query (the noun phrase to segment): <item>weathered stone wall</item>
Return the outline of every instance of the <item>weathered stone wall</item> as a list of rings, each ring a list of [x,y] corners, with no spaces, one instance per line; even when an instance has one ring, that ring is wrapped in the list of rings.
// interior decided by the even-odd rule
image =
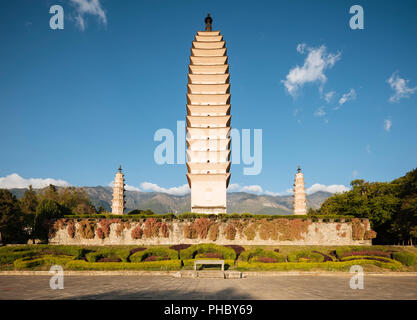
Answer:
[[[297,219],[229,219],[224,221],[201,218],[193,220],[161,220],[153,218],[148,218],[136,221],[117,219],[60,219],[53,223],[50,228],[49,243],[54,244],[77,245],[150,245],[212,243],[224,245],[228,244],[251,245],[371,245],[376,233],[371,230],[368,219],[354,219],[348,222],[328,222]]]

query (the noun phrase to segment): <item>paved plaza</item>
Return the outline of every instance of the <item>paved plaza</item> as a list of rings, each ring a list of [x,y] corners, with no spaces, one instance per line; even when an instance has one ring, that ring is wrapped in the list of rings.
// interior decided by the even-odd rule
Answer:
[[[65,276],[63,290],[51,290],[49,284],[50,276],[29,275],[25,276],[5,275],[0,275],[0,299],[142,299],[161,299],[166,300],[185,299],[189,300],[198,299],[306,299],[336,299],[340,300],[363,299],[417,299],[417,276],[364,275],[364,289],[357,290],[350,289],[349,282],[351,275],[287,275],[252,277],[240,279],[181,278],[176,278],[169,276],[121,276],[111,275],[97,276]]]

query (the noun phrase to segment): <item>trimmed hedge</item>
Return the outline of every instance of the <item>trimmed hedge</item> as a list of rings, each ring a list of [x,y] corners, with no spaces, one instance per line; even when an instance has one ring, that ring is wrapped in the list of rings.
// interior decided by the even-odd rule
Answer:
[[[194,261],[197,260],[218,260],[220,259],[210,258],[206,258],[202,259],[190,259],[182,260],[183,266],[184,268],[189,269],[191,268],[192,270],[194,267]],[[234,266],[234,260],[232,259],[225,259],[224,262],[224,266],[225,270],[227,270]],[[200,265],[196,266],[199,268],[202,266]]]
[[[295,262],[281,263],[250,263],[242,261],[239,261],[236,269],[242,271],[256,270],[261,271],[269,271],[267,270],[276,271],[301,270],[307,271],[310,270],[318,269],[330,271],[349,271],[351,266],[356,265],[374,265],[386,269],[397,270],[402,267],[401,263],[395,261],[391,263],[382,262],[374,260],[350,260],[352,261],[336,262],[319,262],[299,263]]]
[[[128,262],[128,258],[130,254],[130,250],[128,249],[121,249],[107,248],[103,249],[99,249],[99,250],[95,252],[91,252],[85,255],[88,262],[97,262],[99,259],[104,258],[118,258],[124,262]]]
[[[414,265],[416,262],[416,255],[410,252],[405,251],[402,251],[398,252],[394,252],[392,255],[393,259],[402,263],[403,265],[410,266]]]
[[[314,262],[323,262],[324,260],[324,256],[318,253],[310,252],[312,251],[302,250],[304,251],[299,251],[293,252],[288,254],[288,261],[291,262],[309,263]]]
[[[181,260],[168,260],[136,263],[132,262],[129,263],[125,262],[108,262],[104,263],[96,262],[88,262],[80,260],[74,260],[68,262],[65,266],[65,270],[99,270],[103,271],[116,270],[152,270],[156,271],[181,270]]]
[[[193,259],[197,254],[204,253],[210,253],[208,252],[218,253],[222,255],[223,259],[228,259],[235,260],[236,258],[236,254],[234,250],[233,249],[214,244],[197,244],[199,245],[194,245],[186,249],[180,251],[180,259],[182,260]]]
[[[39,258],[33,259],[24,258],[22,259],[18,259],[14,261],[14,265],[15,269],[19,270],[24,269],[32,269],[36,267],[44,266],[49,267],[53,265],[59,265],[63,266],[70,261],[74,259],[74,257],[72,256],[61,256],[59,257],[50,255],[46,255],[44,256]]]
[[[343,246],[338,248],[337,247],[335,251],[337,258],[341,258],[350,255],[379,255],[388,257],[390,256],[389,249],[383,246],[375,245],[377,246]],[[378,250],[380,253],[382,254],[378,254]]]
[[[138,263],[143,261],[144,260],[148,257],[152,256],[165,257],[169,259],[170,260],[179,260],[178,253],[176,250],[159,247],[155,247],[157,248],[150,248],[143,251],[139,251],[130,256],[130,261],[133,262]]]
[[[344,261],[359,260],[375,260],[380,261],[382,260],[384,262],[395,263],[395,260],[382,256],[375,256],[368,255],[364,256],[347,256],[340,259],[340,261]]]
[[[124,215],[114,215],[110,214],[110,215],[97,214],[75,215],[65,215],[64,218],[69,219],[119,219],[123,221],[127,220],[131,220],[136,221],[145,219],[150,218],[160,219],[164,219],[169,220],[174,219],[177,217],[172,213],[169,213],[165,214],[155,214],[151,215],[141,214],[128,215],[130,214]]]
[[[354,218],[353,216],[343,215],[288,215],[266,214],[256,214],[244,213],[240,214],[236,213],[228,214],[212,214],[196,213],[186,212],[176,216],[177,219],[182,220],[188,219],[188,220],[201,218],[218,219],[222,220],[233,219],[299,219],[306,220],[310,219],[314,221],[318,221],[319,219],[323,219],[323,221],[335,220],[335,223],[345,218],[345,221],[349,221]]]
[[[28,251],[23,251],[11,252],[13,251],[8,252],[0,253],[0,265],[9,264],[13,264],[14,261],[18,259],[27,258],[32,258],[39,255],[37,253],[33,251],[27,250]]]
[[[271,258],[276,260],[276,262],[285,262],[286,260],[285,256],[281,254],[274,251],[266,250],[259,248],[251,250],[242,252],[239,257],[239,260],[247,262],[249,262],[254,259],[259,258]]]

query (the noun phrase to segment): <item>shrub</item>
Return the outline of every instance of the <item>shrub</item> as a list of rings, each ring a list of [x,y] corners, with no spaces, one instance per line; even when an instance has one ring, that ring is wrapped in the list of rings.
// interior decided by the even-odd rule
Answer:
[[[190,239],[196,239],[198,236],[197,230],[196,229],[194,223],[192,223],[184,227],[184,237]]]
[[[224,231],[224,232],[226,239],[230,240],[234,240],[236,235],[236,228],[230,224],[228,225],[227,225]]]
[[[168,248],[171,249],[179,251],[190,247],[192,245],[190,244],[180,244],[176,245],[173,245]]]
[[[342,261],[361,260],[374,260],[383,262],[387,262],[391,263],[395,262],[395,261],[389,258],[378,256],[349,256],[339,259]]]
[[[161,247],[153,247],[155,248],[150,248],[143,251],[139,251],[130,256],[130,261],[133,262],[140,262],[144,261],[147,257],[152,256],[161,257],[166,258],[170,260],[177,260],[178,258],[178,252],[175,250],[165,248]]]
[[[214,222],[213,221],[209,219],[204,217],[205,218],[198,218],[194,223],[194,227],[196,231],[201,239],[206,239],[209,232],[209,230],[211,226]]]
[[[130,251],[130,255],[133,255],[134,253],[146,250],[148,248],[142,247],[137,247],[139,248],[135,248]]]
[[[313,252],[305,250],[303,251],[299,251],[288,254],[288,261],[291,262],[323,262],[324,258],[324,256],[318,253]]]
[[[62,256],[58,257],[49,255],[45,255],[45,256],[33,259],[31,258],[26,258],[18,259],[14,261],[14,265],[15,269],[19,270],[24,269],[31,269],[39,267],[44,267],[48,268],[53,265],[60,265],[64,266],[67,262],[74,259],[74,257],[70,256]]]
[[[96,261],[98,262],[121,262],[121,259],[118,258],[114,258],[109,257],[105,258],[101,258]]]
[[[268,263],[277,263],[277,260],[273,258],[269,257],[255,257],[251,259],[251,262],[255,262]]]
[[[216,259],[223,259],[223,256],[219,253],[210,252],[206,253],[198,254],[195,256],[195,259],[211,259],[209,258]]]
[[[257,227],[255,223],[252,223],[245,229],[244,233],[248,241],[249,240],[254,240],[256,235],[256,227]]]
[[[134,239],[141,239],[143,234],[143,230],[141,228],[139,224],[138,226],[137,226],[133,229],[132,229],[131,233],[131,237]]]
[[[285,257],[281,254],[269,250],[265,250],[261,248],[251,250],[242,252],[239,257],[239,260],[244,261],[251,261],[252,259],[263,258],[270,258],[275,260],[275,262],[284,262],[286,261]]]
[[[386,269],[397,270],[401,268],[401,263],[394,261],[394,263],[390,263],[372,260],[350,260],[352,261],[336,262],[315,262],[301,263],[297,262],[277,263],[249,263],[245,261],[239,261],[236,269],[241,271],[250,270],[265,270],[263,271],[272,270],[276,271],[299,270],[303,270],[305,271],[318,269],[332,271],[349,271],[352,265],[374,265]]]
[[[100,228],[97,228],[96,233],[98,237],[98,238],[103,239],[105,238],[104,232],[103,232],[102,228],[98,227]]]
[[[127,249],[121,249],[105,248],[99,250],[95,252],[91,252],[85,255],[88,262],[97,262],[99,259],[104,258],[118,258],[124,262],[127,262],[130,254],[130,251]]]
[[[170,260],[168,257],[164,256],[155,256],[151,255],[153,256],[149,256],[143,260],[144,262],[155,261]]]
[[[74,221],[70,220],[68,223],[68,226],[67,231],[70,238],[74,238],[75,236],[76,230]]]
[[[207,253],[211,252],[214,253],[218,253],[222,255],[223,259],[232,259],[232,260],[236,259],[236,254],[234,250],[230,248],[225,247],[214,244],[197,244],[199,245],[194,245],[186,249],[180,251],[180,256],[181,260],[192,259],[198,254],[203,253]]]
[[[84,261],[78,260],[73,261],[69,261],[65,266],[65,270],[101,270],[105,271],[110,270],[152,270],[157,271],[180,270],[181,268],[181,261],[179,260],[152,261],[139,263],[129,262],[131,263],[122,262],[92,263]]]
[[[335,251],[337,258],[341,259],[340,258],[348,256],[359,256],[366,255],[379,256],[390,257],[390,253],[385,247],[381,246],[342,246],[344,247],[337,248]]]
[[[92,222],[85,219],[79,223],[80,227],[80,233],[83,239],[92,239],[94,238],[95,230],[95,226],[96,226],[95,222]]]
[[[123,222],[119,222],[117,226],[116,231],[115,231],[117,236],[120,237],[122,233],[124,230],[124,224]]]
[[[27,258],[31,258],[37,255],[37,253],[33,251],[29,250],[24,250],[26,251],[8,252],[4,252],[0,253],[0,265],[11,264],[16,260],[18,259]]]
[[[215,223],[213,224],[212,224],[209,230],[209,235],[208,233],[209,240],[213,241],[217,240],[218,235],[219,231],[219,224]]]
[[[159,235],[159,230],[161,226],[161,221],[158,220],[154,218],[147,218],[145,221],[145,227],[143,231],[144,234],[146,238],[158,237]]]
[[[400,262],[405,265],[407,266],[411,266],[415,264],[416,262],[416,255],[410,252],[402,251],[398,252],[394,252],[392,255],[393,259]]]
[[[244,251],[245,251],[245,248],[239,245],[224,245],[224,247],[232,248],[235,252],[237,257],[238,256]]]
[[[311,251],[314,253],[316,253],[322,255],[324,258],[323,262],[332,261],[333,261],[333,258],[330,256],[320,252],[316,251]]]

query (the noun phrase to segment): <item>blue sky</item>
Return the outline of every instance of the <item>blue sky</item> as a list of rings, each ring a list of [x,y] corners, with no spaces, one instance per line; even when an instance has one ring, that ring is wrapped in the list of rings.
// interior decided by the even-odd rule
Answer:
[[[202,30],[207,12],[213,16],[213,28],[223,33],[228,51],[231,78],[232,128],[263,129],[262,171],[259,175],[249,176],[243,174],[243,164],[231,166],[233,190],[250,190],[267,194],[284,193],[291,188],[298,163],[303,167],[307,187],[317,184],[312,190],[344,190],[355,177],[373,181],[389,181],[415,168],[417,161],[417,116],[416,1],[289,1],[227,1],[109,0],[27,1],[15,0],[1,3],[0,8],[0,135],[0,188],[52,182],[82,186],[109,185],[119,164],[124,168],[127,184],[145,191],[158,190],[179,194],[186,192],[186,168],[185,164],[157,165],[154,160],[154,150],[159,143],[153,140],[154,132],[162,127],[175,131],[177,120],[185,120],[187,75],[191,43],[197,30]],[[51,30],[49,7],[55,4],[63,5],[65,18],[64,30]],[[351,30],[349,8],[356,3],[364,7],[364,30]]]

